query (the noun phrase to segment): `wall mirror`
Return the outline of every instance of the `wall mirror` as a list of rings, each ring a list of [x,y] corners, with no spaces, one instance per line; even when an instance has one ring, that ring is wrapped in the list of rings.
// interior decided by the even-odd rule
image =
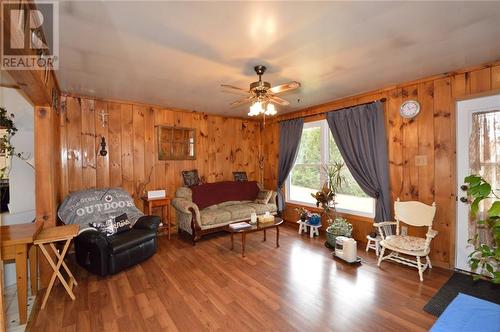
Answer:
[[[194,128],[187,128],[164,126],[157,126],[158,148],[158,160],[192,160],[196,159],[195,149],[196,151],[196,133]]]

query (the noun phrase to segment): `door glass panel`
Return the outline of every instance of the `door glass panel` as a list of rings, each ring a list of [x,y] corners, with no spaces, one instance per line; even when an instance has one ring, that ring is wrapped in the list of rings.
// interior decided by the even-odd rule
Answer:
[[[493,111],[472,113],[472,122],[471,135],[469,143],[469,162],[470,174],[478,174],[491,184],[493,190],[495,190],[499,195],[500,175],[500,111],[497,110]],[[478,235],[479,239],[479,243],[486,243],[491,245],[492,241],[492,235],[489,229],[477,223],[477,220],[469,220],[469,236],[471,239]],[[486,213],[494,201],[494,198],[484,200],[480,203],[479,212],[476,219],[484,219]]]

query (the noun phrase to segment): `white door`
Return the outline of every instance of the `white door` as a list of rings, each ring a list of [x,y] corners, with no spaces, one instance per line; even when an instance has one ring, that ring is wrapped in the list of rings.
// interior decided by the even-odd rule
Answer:
[[[486,115],[493,117],[498,124],[497,131],[500,126],[500,95],[495,95],[461,101],[457,103],[457,130],[456,134],[457,170],[457,195],[456,242],[455,268],[460,270],[471,271],[468,261],[468,256],[472,251],[473,247],[468,243],[469,235],[469,211],[470,205],[465,200],[466,193],[461,188],[464,178],[470,174],[469,153],[469,142],[472,131],[473,116]],[[496,162],[493,166],[490,163],[484,167],[494,167],[498,170],[500,167]]]

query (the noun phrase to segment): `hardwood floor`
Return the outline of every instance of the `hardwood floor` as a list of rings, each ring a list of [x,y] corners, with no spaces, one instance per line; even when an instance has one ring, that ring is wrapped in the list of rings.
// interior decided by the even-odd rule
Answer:
[[[268,232],[267,242],[262,242],[262,233],[248,234],[246,246],[246,258],[241,257],[239,241],[235,239],[235,251],[230,251],[230,236],[224,233],[202,240],[194,247],[186,240],[173,236],[170,241],[164,236],[160,237],[159,251],[155,256],[143,263],[117,275],[105,278],[90,275],[73,263],[71,267],[79,283],[75,290],[76,299],[73,303],[60,284],[55,287],[44,310],[39,312],[31,326],[33,331],[263,331],[407,331],[429,330],[436,318],[422,311],[423,306],[451,275],[451,271],[436,268],[424,274],[424,282],[420,284],[416,270],[385,261],[379,270],[374,252],[366,254],[363,247],[358,249],[365,262],[360,266],[352,266],[333,260],[328,249],[323,246],[324,238],[310,239],[304,235],[300,236],[292,226],[282,226],[280,233],[280,248],[275,248],[274,230]]]

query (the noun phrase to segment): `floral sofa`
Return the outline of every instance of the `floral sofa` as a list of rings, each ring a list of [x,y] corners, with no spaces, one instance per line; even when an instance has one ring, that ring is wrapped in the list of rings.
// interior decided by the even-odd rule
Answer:
[[[181,231],[189,233],[194,245],[203,235],[219,231],[225,226],[231,223],[249,219],[252,213],[262,214],[269,212],[275,215],[277,210],[276,201],[276,193],[273,191],[262,190],[256,181],[225,181],[220,182],[203,184],[189,188],[187,187],[181,187],[176,190],[175,198],[172,200],[172,204],[176,210],[177,223]],[[269,201],[261,200],[263,194],[268,194]]]

